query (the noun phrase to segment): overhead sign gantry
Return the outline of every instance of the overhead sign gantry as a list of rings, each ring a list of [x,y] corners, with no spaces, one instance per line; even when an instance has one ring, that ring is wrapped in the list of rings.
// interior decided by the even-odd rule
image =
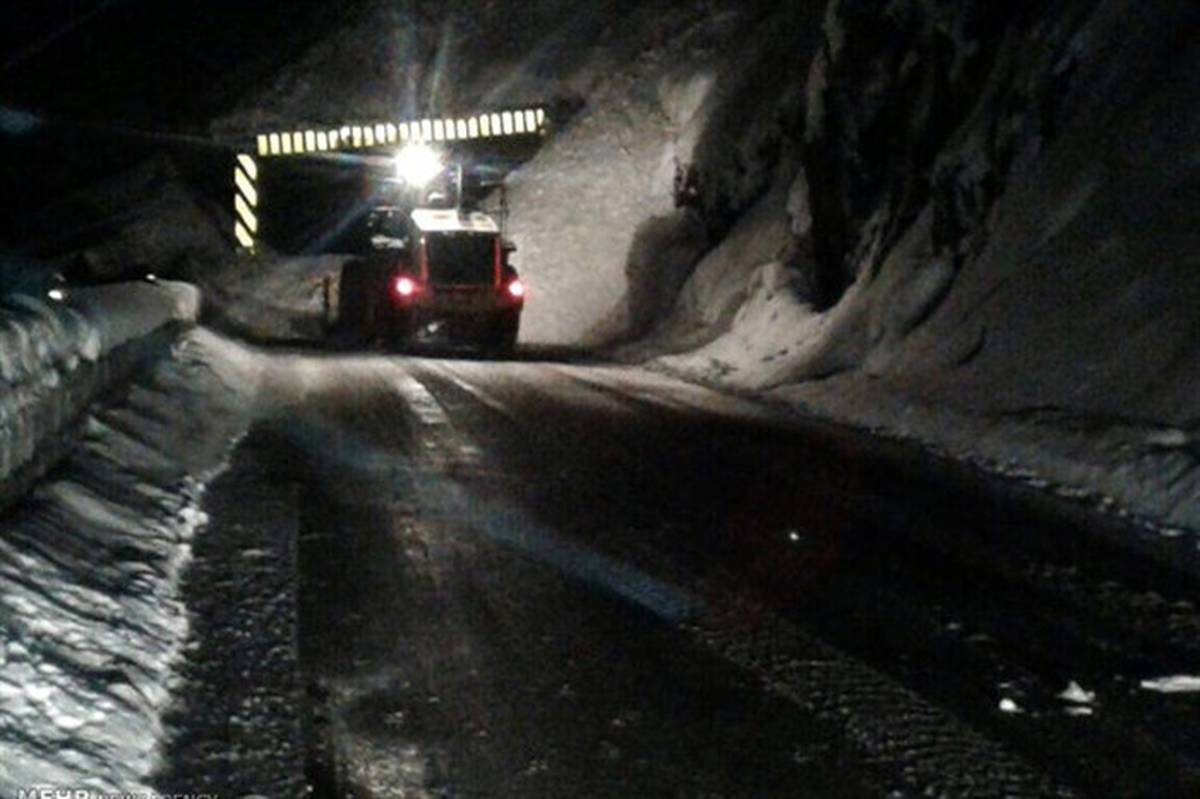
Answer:
[[[238,152],[234,169],[234,236],[237,247],[246,254],[255,252],[259,239],[261,215],[264,199],[260,184],[260,160],[418,144],[459,142],[517,136],[542,135],[546,132],[547,115],[544,108],[529,108],[483,113],[466,117],[434,118],[346,125],[335,128],[318,128],[260,133],[254,137],[254,152]]]

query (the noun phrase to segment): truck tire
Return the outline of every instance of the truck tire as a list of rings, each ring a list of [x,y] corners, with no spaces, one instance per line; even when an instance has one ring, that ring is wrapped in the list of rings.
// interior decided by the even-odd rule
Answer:
[[[358,340],[363,336],[365,317],[365,306],[367,294],[365,263],[354,260],[344,264],[341,271],[339,293],[337,328],[342,335]]]
[[[503,317],[495,325],[488,347],[490,352],[498,356],[510,357],[515,354],[519,331],[519,318],[513,317]]]

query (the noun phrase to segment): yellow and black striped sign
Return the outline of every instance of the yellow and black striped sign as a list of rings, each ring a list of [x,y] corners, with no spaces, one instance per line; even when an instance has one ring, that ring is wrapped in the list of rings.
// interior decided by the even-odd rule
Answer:
[[[546,111],[540,107],[487,113],[458,118],[429,118],[400,122],[348,125],[337,128],[284,131],[262,133],[255,136],[256,154],[237,154],[234,176],[235,237],[238,247],[252,253],[257,240],[261,199],[257,181],[259,172],[255,158],[271,158],[415,143],[454,142],[526,135],[543,135],[546,129]]]
[[[258,167],[253,157],[247,154],[238,154],[234,171],[234,186],[235,236],[238,246],[246,250],[253,250],[258,232],[258,219],[257,212],[259,201],[259,192],[257,187]]]

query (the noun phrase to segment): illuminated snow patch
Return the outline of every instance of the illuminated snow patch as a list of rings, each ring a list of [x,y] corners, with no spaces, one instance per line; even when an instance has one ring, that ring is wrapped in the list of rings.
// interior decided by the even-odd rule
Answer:
[[[1058,698],[1077,705],[1088,705],[1093,703],[1096,698],[1095,692],[1086,690],[1077,682],[1071,681],[1066,689],[1058,695]]]
[[[1149,691],[1168,694],[1189,693],[1200,693],[1200,676],[1182,675],[1176,675],[1150,679],[1143,679],[1140,684],[1142,689]]]

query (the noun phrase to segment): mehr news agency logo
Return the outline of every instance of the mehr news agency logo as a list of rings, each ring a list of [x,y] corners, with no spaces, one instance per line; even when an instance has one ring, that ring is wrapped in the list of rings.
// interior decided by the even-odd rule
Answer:
[[[109,792],[86,789],[42,788],[22,789],[18,790],[16,799],[222,799],[221,794],[209,793],[176,793],[172,794],[149,792]],[[235,799],[268,799],[260,795],[244,795]]]

